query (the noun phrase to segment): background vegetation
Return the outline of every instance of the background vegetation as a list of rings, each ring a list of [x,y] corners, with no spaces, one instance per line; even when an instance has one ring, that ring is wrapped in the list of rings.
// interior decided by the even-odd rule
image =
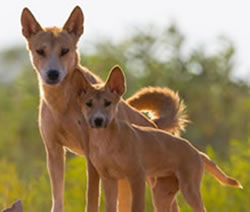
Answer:
[[[187,111],[192,122],[188,126],[186,132],[181,135],[192,141],[195,146],[209,154],[227,173],[241,181],[244,190],[220,186],[210,175],[206,174],[202,184],[202,194],[208,211],[217,212],[245,212],[249,211],[250,181],[250,86],[247,80],[239,80],[233,77],[238,68],[234,66],[234,59],[235,49],[232,43],[226,39],[219,38],[216,44],[217,50],[209,54],[206,47],[200,47],[193,49],[187,49],[185,37],[174,25],[162,30],[149,28],[142,30],[136,30],[127,39],[117,42],[106,40],[95,42],[91,47],[92,51],[81,49],[82,64],[104,78],[113,65],[118,64],[122,66],[126,73],[128,84],[127,96],[131,95],[140,88],[146,86],[166,86],[177,91],[184,100],[187,106]],[[49,211],[51,203],[50,188],[45,159],[45,153],[37,125],[39,98],[36,76],[30,64],[27,51],[24,46],[5,50],[0,53],[0,190],[0,209],[7,206],[16,199],[22,199],[24,206],[24,211],[31,212],[40,212]],[[65,201],[66,211],[84,211],[86,182],[85,163],[84,159],[68,154],[66,177],[66,184]],[[192,211],[179,195],[178,200],[182,211]],[[149,191],[147,197],[147,211],[152,211],[152,206]]]

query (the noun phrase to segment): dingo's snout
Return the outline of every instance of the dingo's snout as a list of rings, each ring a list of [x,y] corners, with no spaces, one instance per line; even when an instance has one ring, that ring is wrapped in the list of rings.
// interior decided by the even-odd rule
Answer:
[[[106,117],[102,114],[99,112],[97,112],[99,113],[90,118],[89,123],[92,128],[106,128],[108,124],[108,122],[109,122],[107,117]]]
[[[102,127],[102,126],[104,122],[103,118],[100,118],[98,117],[94,119],[94,123],[95,127]]]
[[[62,82],[66,74],[64,72],[57,69],[50,69],[46,71],[41,71],[41,73],[40,74],[43,81],[45,83],[49,85],[54,85],[58,84]]]
[[[54,69],[52,69],[47,72],[48,83],[55,84],[53,83],[57,83],[60,75],[59,76],[59,71]]]

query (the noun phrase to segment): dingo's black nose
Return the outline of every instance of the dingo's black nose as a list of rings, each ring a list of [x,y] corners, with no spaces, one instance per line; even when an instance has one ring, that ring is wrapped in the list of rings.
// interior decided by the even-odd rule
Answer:
[[[49,79],[49,80],[53,81],[57,81],[59,77],[59,71],[55,70],[51,69],[53,70],[49,70],[47,74],[47,75]]]
[[[101,127],[103,123],[103,119],[101,118],[96,118],[94,121],[96,127]]]

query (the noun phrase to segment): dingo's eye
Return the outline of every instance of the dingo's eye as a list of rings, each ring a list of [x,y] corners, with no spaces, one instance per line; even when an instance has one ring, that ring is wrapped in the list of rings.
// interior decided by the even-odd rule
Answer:
[[[63,48],[61,51],[60,56],[62,56],[66,55],[69,51],[69,49],[67,48]]]
[[[111,105],[111,101],[109,101],[105,99],[104,102],[104,106],[107,107]]]
[[[88,101],[87,103],[86,101],[86,105],[89,107],[92,107],[92,101]]]
[[[36,53],[41,56],[45,56],[45,51],[42,49],[38,49],[37,48]]]

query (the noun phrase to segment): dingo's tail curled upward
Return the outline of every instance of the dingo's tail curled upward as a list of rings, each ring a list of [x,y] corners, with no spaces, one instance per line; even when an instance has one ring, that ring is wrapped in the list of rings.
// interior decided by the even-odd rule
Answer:
[[[185,130],[186,123],[188,123],[187,115],[185,111],[185,105],[177,93],[168,88],[152,87],[145,87],[138,91],[131,97],[127,99],[127,103],[138,110],[143,111],[143,110],[152,112],[153,116],[154,116],[153,120],[159,128],[167,131],[176,135]]]

